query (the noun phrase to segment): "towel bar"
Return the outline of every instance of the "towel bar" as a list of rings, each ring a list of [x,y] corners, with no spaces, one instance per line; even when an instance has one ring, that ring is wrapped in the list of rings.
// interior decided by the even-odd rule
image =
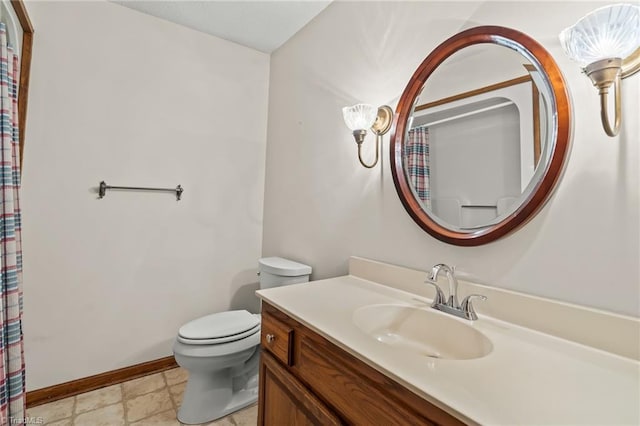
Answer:
[[[179,185],[175,188],[161,188],[139,187],[120,186],[116,186],[106,185],[105,181],[101,181],[99,185],[99,198],[102,199],[106,194],[106,190],[116,189],[121,190],[130,190],[153,191],[162,191],[175,192],[177,201],[181,201],[181,196],[183,192],[183,188]]]

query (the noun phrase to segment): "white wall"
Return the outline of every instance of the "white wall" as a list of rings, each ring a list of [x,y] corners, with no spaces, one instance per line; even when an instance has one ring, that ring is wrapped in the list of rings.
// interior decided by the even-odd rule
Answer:
[[[512,103],[507,106],[474,114],[461,119],[449,121],[429,127],[430,194],[433,214],[452,225],[467,227],[487,225],[498,217],[498,200],[507,197],[519,198],[521,194],[520,169],[520,115],[517,106]],[[440,210],[436,207],[445,203],[445,207],[450,206],[453,200],[458,208]],[[453,214],[449,217],[443,214],[448,210]]]
[[[638,101],[640,74],[623,82],[623,112],[625,119],[620,137],[608,138],[600,126],[598,93],[576,65],[563,54],[557,36],[560,31],[603,3],[587,2],[335,2],[272,56],[271,67],[263,248],[263,255],[286,255],[314,266],[314,280],[347,273],[347,256],[357,255],[425,270],[439,262],[453,264],[477,280],[501,287],[627,314],[640,315],[639,240],[639,142]],[[536,38],[556,59],[567,80],[572,97],[575,118],[573,144],[566,171],[552,199],[536,217],[517,232],[494,243],[478,247],[457,247],[440,242],[422,231],[406,213],[397,196],[390,172],[387,135],[385,139],[383,163],[371,171],[358,165],[356,146],[341,117],[341,107],[358,102],[395,105],[407,82],[424,57],[442,41],[461,30],[483,24],[494,24],[515,28]],[[373,157],[372,136],[368,137],[363,155],[367,160]]]
[[[28,11],[36,29],[32,69],[22,196],[24,219],[24,324],[28,390],[34,389],[170,355],[171,344],[180,325],[198,316],[235,307],[258,309],[255,296],[257,261],[261,253],[261,241],[269,65],[268,55],[106,2],[27,2]],[[96,187],[101,179],[112,185],[183,186],[185,191],[180,203],[169,193],[107,192],[105,199],[97,200]]]

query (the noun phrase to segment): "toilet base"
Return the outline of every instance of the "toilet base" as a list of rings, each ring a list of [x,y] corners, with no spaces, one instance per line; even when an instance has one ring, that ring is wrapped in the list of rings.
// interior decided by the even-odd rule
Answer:
[[[177,415],[179,421],[185,424],[200,424],[213,421],[253,404],[258,400],[258,381],[257,367],[252,374],[243,375],[242,388],[237,387],[239,377],[232,379],[228,369],[213,374],[197,375],[190,375],[184,394],[182,403]],[[258,352],[251,358],[258,359]]]
[[[189,413],[183,412],[182,406],[178,412],[177,419],[184,424],[199,424],[213,421],[251,405],[257,402],[258,398],[258,388],[254,389],[250,389],[239,391],[233,395],[233,396],[227,407],[221,410],[216,410],[216,412],[206,416],[202,409],[199,411],[203,416],[199,418],[193,418],[189,416]]]

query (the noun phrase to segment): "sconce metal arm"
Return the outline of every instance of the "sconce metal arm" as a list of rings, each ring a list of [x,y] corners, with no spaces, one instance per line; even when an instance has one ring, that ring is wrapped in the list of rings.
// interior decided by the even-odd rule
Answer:
[[[622,60],[619,58],[609,58],[597,61],[587,65],[584,69],[585,74],[589,77],[594,85],[598,88],[600,97],[601,119],[604,130],[608,136],[613,137],[617,135],[619,131],[621,120],[621,98],[620,89]],[[609,88],[614,85],[614,104],[615,108],[614,129],[611,128],[608,111],[608,96]]]
[[[375,159],[373,163],[369,164],[365,163],[362,158],[361,153],[362,144],[367,133],[367,129],[359,129],[353,130],[353,136],[357,144],[358,154],[358,158],[362,166],[370,169],[376,166],[379,160],[380,154],[380,147],[382,144],[382,136],[388,132],[392,124],[393,114],[393,110],[388,105],[383,105],[378,108],[376,117],[371,129],[376,136],[375,143]],[[362,105],[358,105],[350,108],[345,108],[346,111]],[[346,117],[344,122],[347,122]],[[347,123],[350,127],[352,126],[348,123]]]
[[[376,120],[372,126],[371,129],[376,136],[375,144],[376,144],[375,158],[374,162],[370,164],[366,164],[361,157],[361,147],[367,132],[366,130],[354,130],[353,135],[358,146],[358,158],[362,166],[366,168],[372,168],[376,166],[379,160],[379,155],[380,147],[382,144],[382,136],[388,132],[391,126],[393,117],[393,111],[388,105],[383,105],[378,108]]]
[[[620,87],[620,78],[619,74],[613,83],[614,87],[614,101],[615,109],[614,126],[612,130],[608,112],[608,87],[604,88],[601,87],[599,91],[600,95],[601,119],[606,134],[611,137],[617,136],[620,130],[621,116]]]
[[[361,152],[362,142],[357,142],[358,152],[358,158],[362,166],[363,166],[367,168],[372,168],[376,166],[378,162],[379,158],[379,149],[381,137],[381,135],[376,135],[376,142],[375,159],[373,163],[368,165],[363,160],[361,156]]]

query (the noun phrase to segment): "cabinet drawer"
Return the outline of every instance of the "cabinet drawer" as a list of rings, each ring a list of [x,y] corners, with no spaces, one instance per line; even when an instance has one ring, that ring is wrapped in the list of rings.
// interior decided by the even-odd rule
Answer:
[[[261,327],[261,346],[270,352],[281,362],[289,366],[293,366],[293,346],[294,332],[293,328],[285,324],[266,313],[263,313]]]

